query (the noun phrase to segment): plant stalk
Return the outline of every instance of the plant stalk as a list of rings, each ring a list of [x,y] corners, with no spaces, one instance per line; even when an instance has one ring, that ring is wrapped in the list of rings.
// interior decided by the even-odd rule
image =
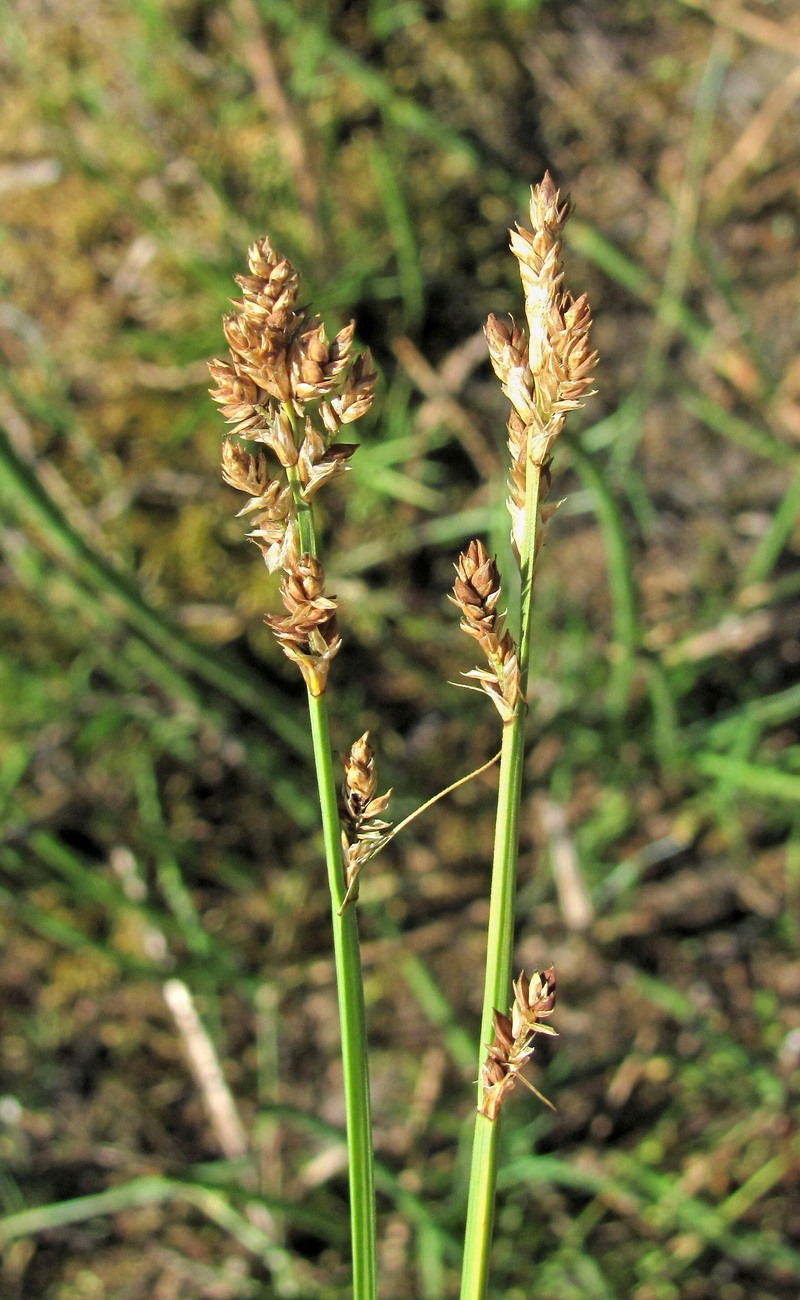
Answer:
[[[347,1136],[354,1300],[377,1300],[377,1260],[374,1167],[364,992],[356,909],[353,903],[343,906],[347,890],[341,844],[341,832],[327,710],[324,694],[317,696],[308,691],[310,724],[319,798],[332,918],[334,954],[342,1049],[343,1081]],[[286,471],[296,502],[301,551],[314,555],[317,551],[313,513],[301,496],[296,470],[292,466]]]

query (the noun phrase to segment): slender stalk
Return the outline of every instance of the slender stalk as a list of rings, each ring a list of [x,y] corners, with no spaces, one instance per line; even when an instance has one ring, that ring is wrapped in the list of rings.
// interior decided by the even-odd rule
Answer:
[[[356,909],[354,905],[341,907],[346,891],[328,722],[324,696],[316,697],[309,694],[309,710],[320,803],[331,906],[336,976],[342,1045],[343,1081],[347,1129],[353,1269],[353,1293],[355,1300],[375,1300],[377,1283],[374,1173],[364,997]]]
[[[470,1189],[466,1224],[460,1300],[478,1300],[487,1294],[491,1245],[493,1233],[496,1182],[498,1159],[499,1124],[479,1112],[476,1116],[470,1177]]]
[[[521,558],[522,579],[520,601],[520,695],[513,718],[503,728],[492,873],[483,1010],[481,1025],[481,1044],[491,1039],[494,1008],[506,1006],[511,975],[517,859],[527,705],[525,700],[531,647],[531,615],[533,595],[538,511],[538,495],[541,467],[530,465],[528,474],[524,552]]]
[[[524,702],[526,696],[532,643],[532,617],[535,570],[538,546],[539,502],[542,471],[542,465],[530,463],[526,477],[525,521],[520,565],[522,577],[520,601],[520,692]],[[524,729],[526,706],[523,702],[521,712],[521,724]]]
[[[524,743],[524,707],[521,703],[514,720],[506,725],[503,730],[499,777],[487,940],[487,951],[481,1029],[480,1065],[485,1057],[484,1046],[492,1037],[493,1010],[507,1005],[511,974],[518,838]],[[482,1090],[479,1084],[478,1102],[482,1100]]]

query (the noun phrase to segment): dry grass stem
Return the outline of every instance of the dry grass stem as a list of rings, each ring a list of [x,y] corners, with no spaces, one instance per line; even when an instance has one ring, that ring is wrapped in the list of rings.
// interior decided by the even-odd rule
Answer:
[[[248,1151],[248,1141],[232,1094],[223,1075],[221,1064],[211,1039],[197,1012],[192,994],[182,980],[172,978],[163,985],[163,994],[184,1045],[192,1074],[199,1089],[214,1133],[226,1158],[230,1160],[241,1158]]]
[[[282,87],[273,55],[273,41],[266,39],[261,16],[253,0],[233,0],[231,11],[242,32],[240,47],[242,58],[250,68],[255,88],[269,122],[273,125],[272,136],[283,157],[292,178],[301,208],[315,236],[319,238],[319,196],[316,170],[309,157],[295,111]]]
[[[800,96],[800,64],[798,64],[775,86],[749,121],[737,140],[705,178],[703,188],[706,199],[717,205],[724,203],[728,195],[733,195],[737,186],[742,184],[747,172],[759,168],[761,160],[769,156],[769,139]]]
[[[574,839],[571,834],[564,806],[549,798],[543,798],[541,805],[541,820],[548,844],[552,871],[561,913],[566,929],[578,932],[587,931],[594,918],[594,909],[591,894],[583,875]]]

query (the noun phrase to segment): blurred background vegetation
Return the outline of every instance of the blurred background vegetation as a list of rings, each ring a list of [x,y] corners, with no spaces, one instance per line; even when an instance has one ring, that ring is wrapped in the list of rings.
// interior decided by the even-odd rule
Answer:
[[[558,1106],[554,1116],[521,1091],[507,1108],[492,1295],[499,1297],[761,1300],[796,1296],[800,1279],[797,1098],[800,1056],[800,682],[800,320],[800,24],[793,0],[562,0],[133,0],[19,0],[2,8],[0,519],[2,555],[0,954],[0,1292],[10,1300],[341,1297],[348,1295],[346,1179],[327,901],[299,683],[261,623],[276,594],[218,473],[221,422],[207,396],[206,360],[224,350],[220,322],[250,241],[264,233],[302,269],[306,294],[333,330],[353,315],[383,377],[350,477],[322,496],[327,564],[347,643],[332,672],[333,743],[342,750],[369,727],[398,817],[497,749],[497,720],[488,702],[450,686],[474,659],[446,597],[457,550],[477,533],[507,557],[503,456],[505,404],[484,357],[483,319],[522,308],[506,227],[525,218],[528,187],[548,166],[577,204],[567,235],[567,284],[590,293],[601,360],[596,395],[558,450],[557,513],[543,557],[520,882],[518,966],[557,965],[560,1039],[539,1049],[535,1082]],[[495,777],[488,772],[417,823],[373,864],[361,892],[380,1193],[381,1270],[384,1300],[455,1294],[473,1105]],[[186,1056],[205,1035],[230,1093]]]

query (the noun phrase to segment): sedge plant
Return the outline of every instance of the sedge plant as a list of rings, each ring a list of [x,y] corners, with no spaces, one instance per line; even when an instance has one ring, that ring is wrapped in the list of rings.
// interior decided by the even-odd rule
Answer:
[[[223,443],[222,470],[225,481],[248,498],[239,514],[250,518],[249,538],[259,547],[270,572],[281,570],[282,613],[265,616],[282,650],[298,667],[306,686],[330,897],[341,1035],[349,1168],[354,1300],[375,1300],[377,1289],[375,1197],[366,1028],[356,905],[362,868],[410,819],[394,827],[385,817],[391,792],[379,795],[373,753],[367,733],[356,739],[343,763],[345,778],[337,791],[325,696],[331,663],[341,648],[336,599],[327,592],[314,514],[316,492],[346,471],[356,446],[338,440],[341,429],[359,419],[372,403],[375,379],[369,352],[354,353],[352,321],[329,341],[321,320],[299,304],[298,271],[263,238],[248,250],[248,274],[236,277],[242,296],[223,323],[230,357],[210,363],[214,397],[233,432]],[[535,571],[551,508],[546,505],[553,447],[569,411],[581,405],[590,388],[595,356],[588,344],[590,313],[585,296],[575,299],[562,288],[561,235],[569,211],[548,174],[530,195],[531,232],[517,227],[510,237],[524,286],[526,329],[490,316],[485,329],[492,365],[512,406],[508,421],[509,497],[513,551],[520,570],[517,644],[498,610],[502,590],[497,566],[477,539],[458,558],[452,599],[461,611],[461,628],[478,643],[486,663],[467,674],[492,700],[503,724],[500,762],[476,1118],[462,1277],[462,1300],[478,1300],[487,1294],[501,1107],[518,1080],[523,1076],[538,1034],[555,1032],[547,1022],[556,1001],[553,969],[511,980],[515,889]]]

